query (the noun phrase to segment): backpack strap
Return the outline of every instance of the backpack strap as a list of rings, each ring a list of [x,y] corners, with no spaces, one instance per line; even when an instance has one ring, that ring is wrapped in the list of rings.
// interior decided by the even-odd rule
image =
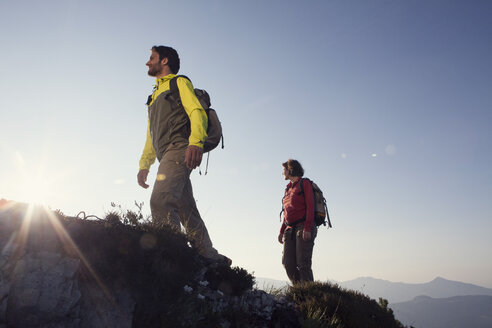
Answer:
[[[324,207],[326,215],[326,222],[324,224],[327,222],[328,226],[328,228],[332,228],[332,224],[331,223],[329,214],[326,202],[326,199],[323,200],[324,206]]]
[[[301,177],[299,181],[300,187],[300,193],[299,191],[298,195],[304,194],[304,189],[303,182],[306,180],[310,182],[311,185],[312,183],[312,181],[308,178]]]
[[[299,195],[304,194],[303,180],[304,180],[306,179],[301,177],[299,181],[300,191],[298,194]]]
[[[283,201],[286,196],[287,192],[287,187],[284,192],[284,196],[282,198],[282,209],[279,214],[280,220],[281,222],[282,220],[282,214],[285,210],[284,208]]]
[[[176,76],[170,80],[169,85],[170,85],[170,89],[171,93],[179,95],[178,96],[180,100],[180,98],[179,89],[177,85],[177,79],[180,77],[184,78],[191,82],[191,81],[187,76],[183,75],[178,75]]]

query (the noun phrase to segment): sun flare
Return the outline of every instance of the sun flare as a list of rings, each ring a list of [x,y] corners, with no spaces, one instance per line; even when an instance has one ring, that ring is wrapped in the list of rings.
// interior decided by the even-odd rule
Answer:
[[[34,205],[41,205],[46,207],[57,198],[59,191],[57,187],[57,181],[59,185],[61,175],[57,172],[49,169],[49,166],[42,160],[33,165],[25,160],[23,156],[17,151],[15,158],[17,172],[11,176],[9,180],[10,190],[8,197],[16,201],[23,202]]]
[[[28,203],[32,204],[41,205],[49,205],[47,204],[50,200],[50,196],[53,196],[54,192],[52,187],[53,183],[51,183],[48,179],[41,177],[36,177],[27,179],[21,182],[19,187],[22,199],[21,200]]]

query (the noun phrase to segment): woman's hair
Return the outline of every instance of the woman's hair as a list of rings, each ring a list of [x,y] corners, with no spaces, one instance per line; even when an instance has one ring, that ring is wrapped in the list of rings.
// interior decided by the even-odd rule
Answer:
[[[303,169],[301,164],[296,160],[292,159],[290,159],[286,162],[282,163],[282,165],[287,171],[290,176],[297,177],[302,177],[304,174],[304,169]]]

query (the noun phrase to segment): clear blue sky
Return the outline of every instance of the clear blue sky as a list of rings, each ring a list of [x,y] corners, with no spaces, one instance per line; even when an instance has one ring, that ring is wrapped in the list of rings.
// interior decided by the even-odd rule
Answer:
[[[181,73],[188,75],[197,87],[208,89],[223,124],[226,149],[211,152],[208,176],[191,173],[196,199],[216,247],[239,265],[261,277],[287,279],[280,261],[281,245],[276,241],[280,224],[278,216],[285,183],[281,174],[281,162],[294,157],[304,165],[306,174],[324,189],[335,229],[319,231],[313,261],[315,279],[349,280],[363,275],[395,281],[426,282],[438,276],[492,287],[492,134],[489,126],[492,119],[492,1],[309,1],[304,3],[280,1],[66,1],[0,1],[0,197],[22,201],[41,200],[71,216],[82,210],[102,216],[114,202],[131,209],[134,201],[144,201],[146,214],[151,190],[142,190],[136,183],[138,162],[145,138],[147,114],[144,103],[154,83],[145,66],[151,46],[161,44],[175,46],[181,56]],[[156,164],[149,178],[155,178]]]

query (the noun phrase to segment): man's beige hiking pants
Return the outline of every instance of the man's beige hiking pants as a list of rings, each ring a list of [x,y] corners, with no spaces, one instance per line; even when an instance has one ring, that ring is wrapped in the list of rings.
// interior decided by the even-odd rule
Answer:
[[[189,176],[192,171],[186,167],[185,160],[185,154],[186,148],[178,149],[166,150],[160,162],[156,179],[150,201],[152,216],[155,223],[162,224],[169,224],[175,228],[180,229],[180,222],[184,227],[189,240],[193,247],[203,256],[207,258],[216,259],[220,257],[217,251],[213,246],[206,227],[197,209]]]

